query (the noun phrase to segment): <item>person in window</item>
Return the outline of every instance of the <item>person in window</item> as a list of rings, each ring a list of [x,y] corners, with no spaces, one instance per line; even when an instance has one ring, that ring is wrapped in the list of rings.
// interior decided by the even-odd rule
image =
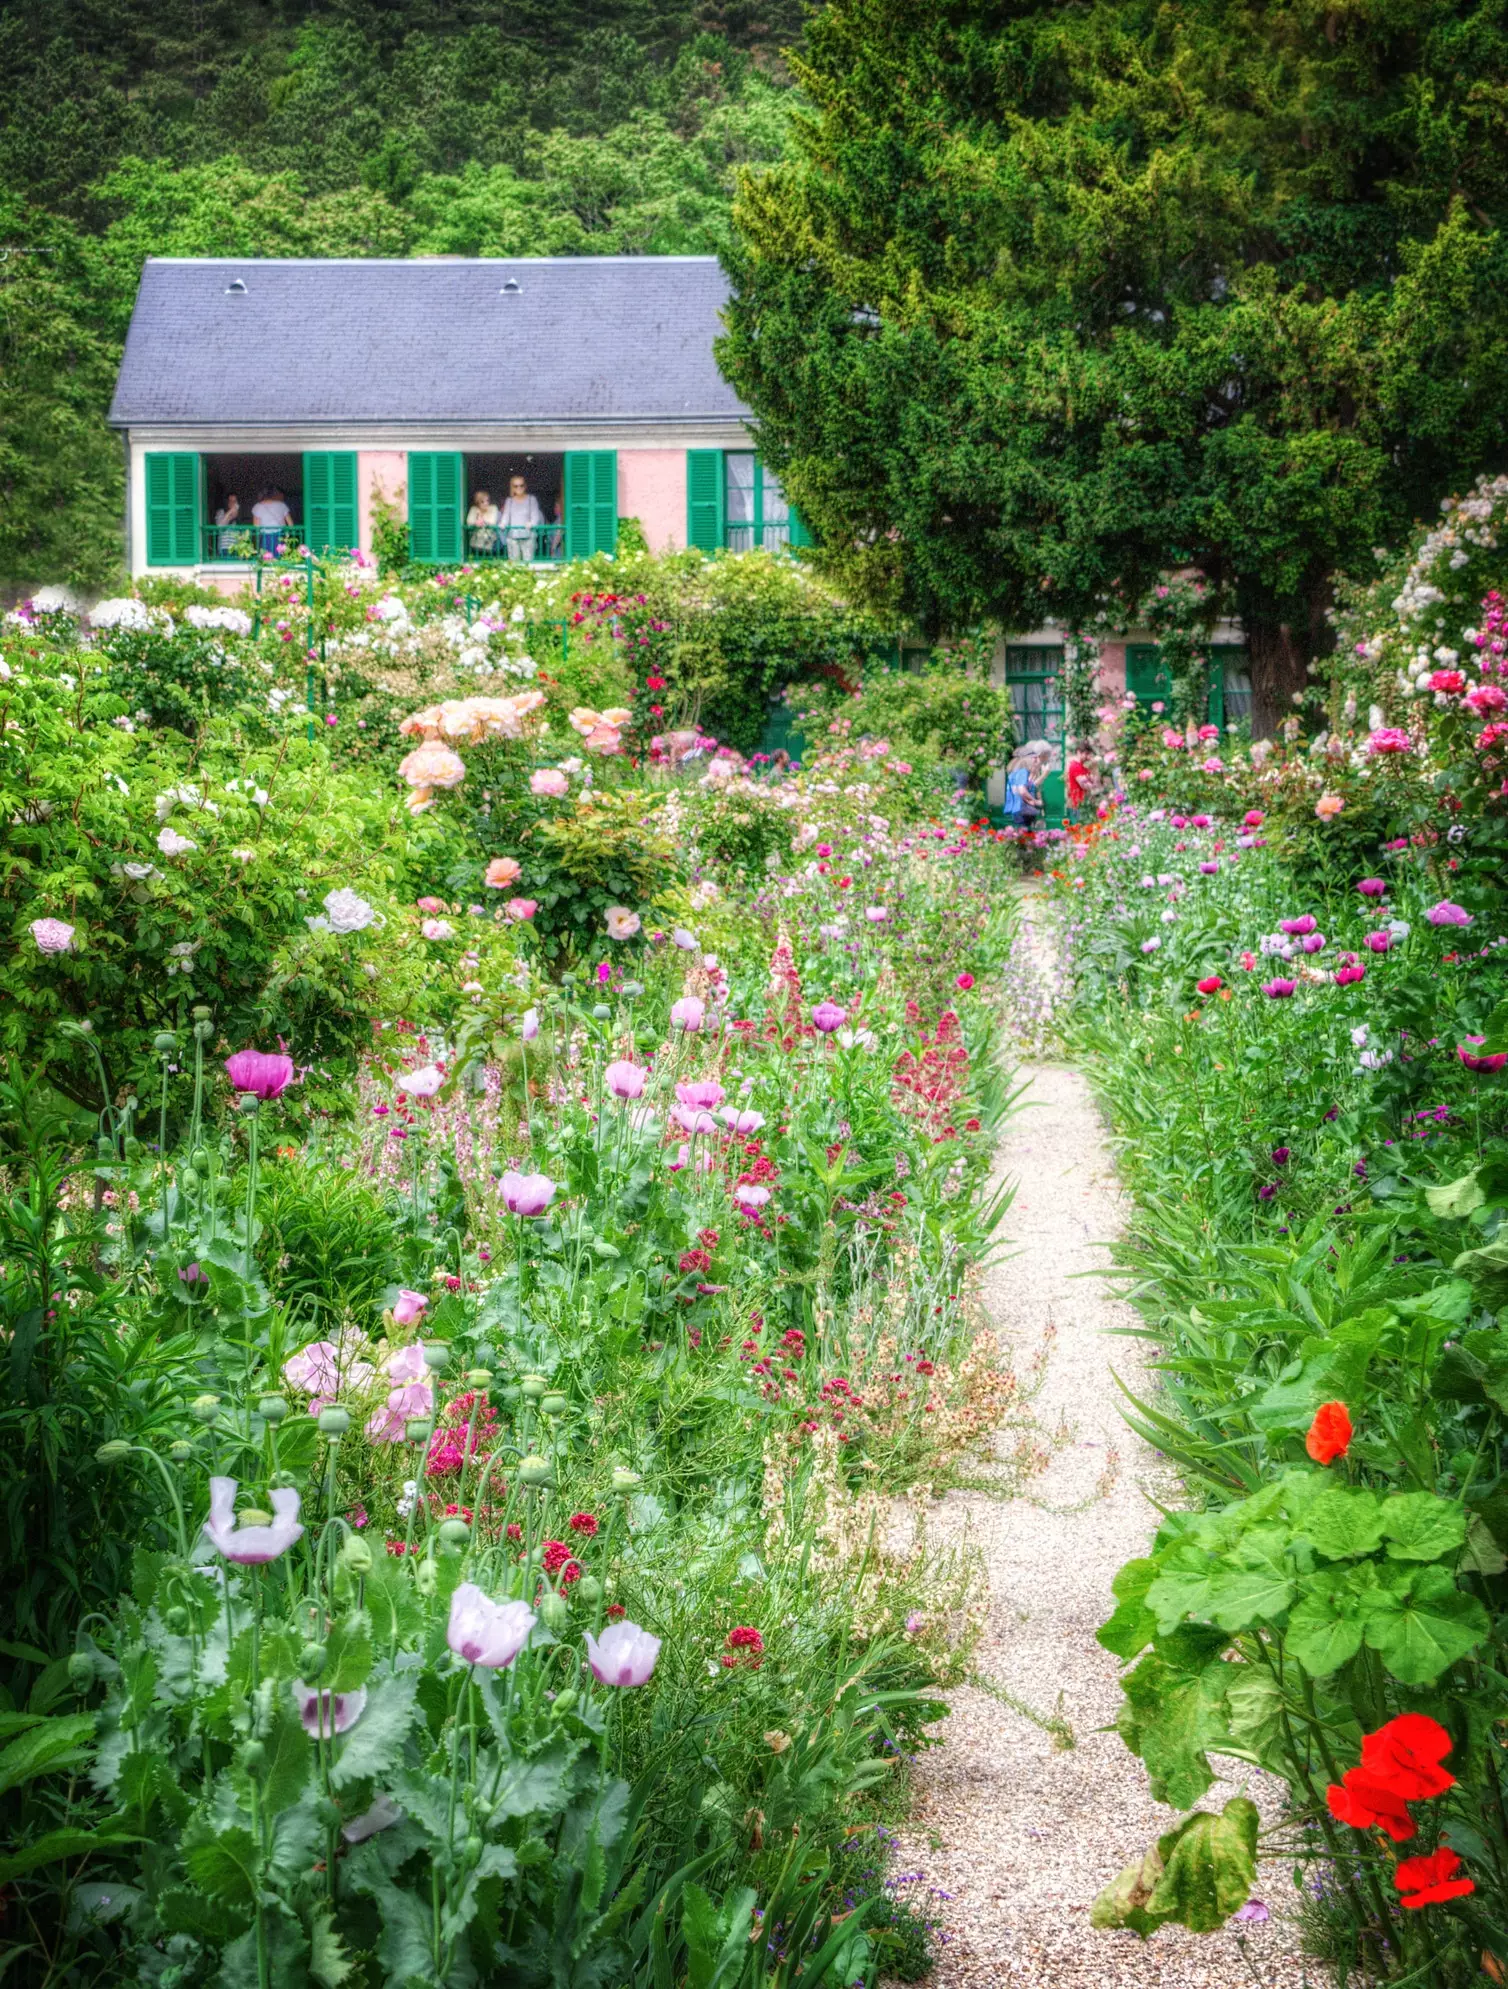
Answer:
[[[537,529],[544,524],[544,515],[536,497],[528,491],[525,476],[515,475],[510,478],[508,496],[501,508],[500,523],[509,559],[515,561],[531,560],[535,555],[535,540]]]
[[[548,555],[551,559],[560,559],[563,548],[563,496],[557,493],[552,508],[552,524],[546,536]]]
[[[292,523],[292,514],[281,489],[275,486],[265,490],[253,506],[252,519],[257,528],[258,541],[263,550],[276,551],[285,534],[285,528]]]
[[[495,556],[499,551],[499,508],[493,503],[486,489],[479,489],[474,494],[472,505],[467,515],[468,539],[470,550],[480,556]]]
[[[245,535],[236,529],[240,524],[240,508],[238,495],[233,492],[227,495],[224,505],[214,513],[214,522],[217,530],[215,543],[218,556],[224,558],[234,557],[237,540]]]

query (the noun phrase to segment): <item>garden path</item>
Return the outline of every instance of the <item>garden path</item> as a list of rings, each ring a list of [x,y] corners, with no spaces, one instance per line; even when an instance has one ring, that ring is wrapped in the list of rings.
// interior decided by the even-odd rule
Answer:
[[[1036,1063],[1021,1070],[1030,1090],[1004,1131],[996,1177],[1017,1183],[1003,1231],[1008,1253],[985,1274],[984,1297],[992,1322],[1020,1372],[1048,1333],[1053,1343],[1035,1413],[1044,1432],[1057,1438],[1050,1467],[1019,1497],[998,1500],[979,1492],[950,1492],[929,1529],[936,1538],[968,1536],[987,1564],[991,1603],[975,1671],[1042,1720],[1066,1720],[1075,1744],[1060,1748],[1052,1732],[975,1685],[952,1692],[944,1745],[915,1764],[915,1812],[901,1839],[901,1864],[946,1896],[938,1908],[947,1935],[933,1989],[982,1989],[1029,1983],[1048,1989],[1112,1983],[1150,1989],[1296,1989],[1306,1981],[1293,1922],[1274,1916],[1242,1942],[1232,1930],[1205,1937],[1166,1927],[1144,1946],[1134,1935],[1092,1930],[1088,1911],[1098,1891],[1176,1818],[1150,1799],[1145,1770],[1112,1729],[1121,1700],[1118,1661],[1094,1641],[1120,1564],[1144,1551],[1157,1518],[1146,1492],[1176,1503],[1177,1482],[1121,1421],[1112,1367],[1135,1389],[1145,1370],[1145,1342],[1105,1337],[1138,1319],[1091,1274],[1106,1267],[1103,1241],[1121,1226],[1122,1202],[1104,1133],[1085,1077],[1071,1068]],[[1211,1789],[1202,1806],[1215,1807],[1243,1788],[1272,1819],[1282,1786],[1229,1764],[1243,1779]],[[1289,1870],[1266,1868],[1257,1893],[1275,1901],[1293,1897]],[[1026,945],[1040,948],[1027,907]]]

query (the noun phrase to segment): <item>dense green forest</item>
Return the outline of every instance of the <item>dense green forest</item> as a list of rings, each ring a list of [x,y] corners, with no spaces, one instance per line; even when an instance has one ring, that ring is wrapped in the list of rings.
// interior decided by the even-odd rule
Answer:
[[[0,585],[7,592],[57,580],[103,586],[120,560],[121,457],[104,419],[142,260],[150,254],[317,255],[711,253],[725,245],[735,169],[783,157],[792,96],[780,52],[800,37],[800,0],[514,0],[507,7],[442,0],[16,0],[0,23]]]

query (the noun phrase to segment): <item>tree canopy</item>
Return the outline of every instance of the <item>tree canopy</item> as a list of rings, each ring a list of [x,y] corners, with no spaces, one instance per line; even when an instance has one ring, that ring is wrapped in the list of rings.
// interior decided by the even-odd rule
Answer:
[[[1251,643],[1258,725],[1269,730],[1323,640],[1331,574],[1367,567],[1374,548],[1503,451],[1508,392],[1503,214],[1508,191],[1508,38],[1503,0],[1172,0],[1031,0],[1005,7],[979,0],[833,0],[813,21],[796,73],[807,99],[787,163],[743,185],[729,265],[737,291],[722,361],[759,418],[763,448],[854,584],[939,627],[995,617],[1018,629],[1130,608],[1160,572],[1194,563],[1212,580],[1212,605],[1240,613]]]

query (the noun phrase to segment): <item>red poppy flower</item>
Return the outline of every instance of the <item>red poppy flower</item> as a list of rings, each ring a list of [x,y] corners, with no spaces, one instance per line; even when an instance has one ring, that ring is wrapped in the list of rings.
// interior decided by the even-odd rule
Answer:
[[[1385,1782],[1374,1780],[1360,1767],[1346,1772],[1341,1785],[1331,1784],[1326,1791],[1327,1808],[1335,1819],[1360,1831],[1380,1825],[1395,1842],[1404,1842],[1416,1834],[1416,1826],[1401,1795]]]
[[[1450,1734],[1434,1719],[1419,1713],[1406,1713],[1386,1723],[1375,1733],[1364,1736],[1362,1743],[1362,1769],[1369,1778],[1385,1783],[1406,1800],[1434,1799],[1455,1784],[1455,1777],[1440,1764],[1454,1746]]]
[[[1202,995],[1211,996],[1218,992],[1223,984],[1220,976],[1211,975],[1200,980],[1196,983],[1197,991]]]
[[[1471,1894],[1475,1890],[1473,1880],[1453,1877],[1462,1862],[1460,1856],[1448,1846],[1442,1846],[1434,1854],[1400,1862],[1394,1873],[1394,1882],[1402,1897],[1401,1903],[1405,1909],[1416,1909]]]
[[[1306,1438],[1306,1452],[1314,1462],[1327,1466],[1348,1453],[1353,1433],[1353,1425],[1344,1402],[1332,1401],[1321,1405],[1315,1415]]]

